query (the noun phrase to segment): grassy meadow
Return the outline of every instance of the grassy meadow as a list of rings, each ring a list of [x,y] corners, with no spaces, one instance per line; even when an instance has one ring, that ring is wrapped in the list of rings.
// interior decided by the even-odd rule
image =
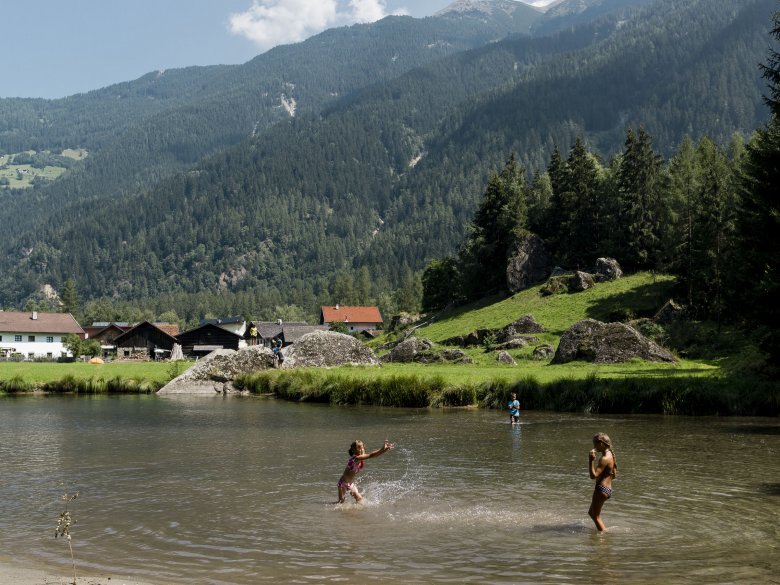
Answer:
[[[498,364],[494,352],[475,346],[463,350],[474,360],[474,364],[384,364],[380,367],[354,367],[264,371],[242,376],[234,382],[238,388],[257,394],[270,394],[283,399],[338,404],[366,404],[421,407],[466,406],[502,408],[510,392],[517,392],[525,408],[593,412],[642,412],[676,414],[780,414],[780,391],[777,384],[767,383],[750,374],[752,363],[760,361],[760,352],[741,336],[715,331],[710,324],[684,323],[671,333],[659,328],[662,345],[673,337],[676,345],[685,348],[677,363],[651,363],[637,359],[624,363],[603,365],[581,362],[556,365],[532,357],[533,348],[544,343],[556,347],[562,332],[584,317],[610,321],[652,316],[672,295],[673,278],[641,272],[579,293],[541,297],[539,285],[504,299],[490,299],[438,315],[415,331],[416,336],[438,342],[479,329],[500,328],[529,313],[547,330],[535,336],[539,341],[509,352],[518,363],[514,366]],[[0,392],[24,392],[36,389],[53,392],[152,392],[186,369],[189,363],[117,362],[96,365],[84,363],[0,363]],[[381,346],[400,335],[389,331],[369,344],[381,355]]]

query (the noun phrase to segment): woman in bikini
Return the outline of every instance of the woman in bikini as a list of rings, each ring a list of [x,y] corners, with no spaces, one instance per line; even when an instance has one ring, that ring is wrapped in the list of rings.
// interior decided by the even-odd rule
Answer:
[[[358,504],[364,499],[353,482],[356,475],[363,467],[365,460],[371,458],[381,455],[394,447],[394,444],[390,443],[386,440],[381,448],[370,453],[366,453],[363,442],[358,440],[352,443],[349,450],[350,459],[348,460],[347,465],[338,483],[338,503],[343,503],[348,492],[350,493]]]
[[[591,479],[595,479],[596,483],[590,507],[588,513],[593,520],[599,532],[607,530],[600,516],[604,502],[612,495],[612,482],[617,474],[617,463],[610,439],[605,433],[598,433],[593,438],[594,447],[589,454],[589,474]],[[596,461],[597,452],[601,452],[601,457]]]

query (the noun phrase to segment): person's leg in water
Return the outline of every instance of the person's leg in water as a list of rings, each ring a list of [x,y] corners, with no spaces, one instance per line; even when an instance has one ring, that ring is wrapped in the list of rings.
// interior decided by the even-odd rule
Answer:
[[[604,503],[608,498],[609,496],[597,489],[595,489],[592,498],[592,502],[588,512],[589,515],[593,520],[599,532],[606,531],[606,527],[600,517],[602,508]]]

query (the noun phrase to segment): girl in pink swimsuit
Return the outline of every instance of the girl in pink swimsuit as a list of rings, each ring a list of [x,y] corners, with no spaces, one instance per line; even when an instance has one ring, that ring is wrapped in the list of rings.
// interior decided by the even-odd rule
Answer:
[[[351,494],[357,503],[362,502],[363,498],[354,483],[354,479],[357,473],[363,468],[364,460],[381,455],[394,447],[394,445],[385,440],[382,448],[376,450],[370,453],[366,453],[363,442],[358,440],[352,443],[349,450],[350,459],[348,460],[347,465],[338,483],[338,503],[344,503],[347,492]]]
[[[603,505],[612,493],[612,482],[617,474],[617,464],[616,459],[609,436],[603,433],[598,433],[593,438],[594,447],[589,454],[589,478],[597,480],[588,514],[593,520],[599,532],[607,530],[600,516]],[[597,452],[601,452],[601,457],[596,461]]]

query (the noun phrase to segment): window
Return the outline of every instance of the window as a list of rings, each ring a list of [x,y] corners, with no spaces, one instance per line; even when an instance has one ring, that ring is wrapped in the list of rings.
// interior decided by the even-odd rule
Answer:
[[[49,343],[53,343],[54,341],[54,337],[52,336],[47,336],[46,338],[46,342]]]
[[[14,341],[17,342],[22,342],[22,335],[15,335]]]
[[[2,335],[0,335],[0,342],[2,342]]]
[[[35,342],[35,336],[33,335],[29,335],[28,338],[28,342]]]
[[[53,357],[53,356],[52,352],[47,352],[47,358],[51,360]]]

